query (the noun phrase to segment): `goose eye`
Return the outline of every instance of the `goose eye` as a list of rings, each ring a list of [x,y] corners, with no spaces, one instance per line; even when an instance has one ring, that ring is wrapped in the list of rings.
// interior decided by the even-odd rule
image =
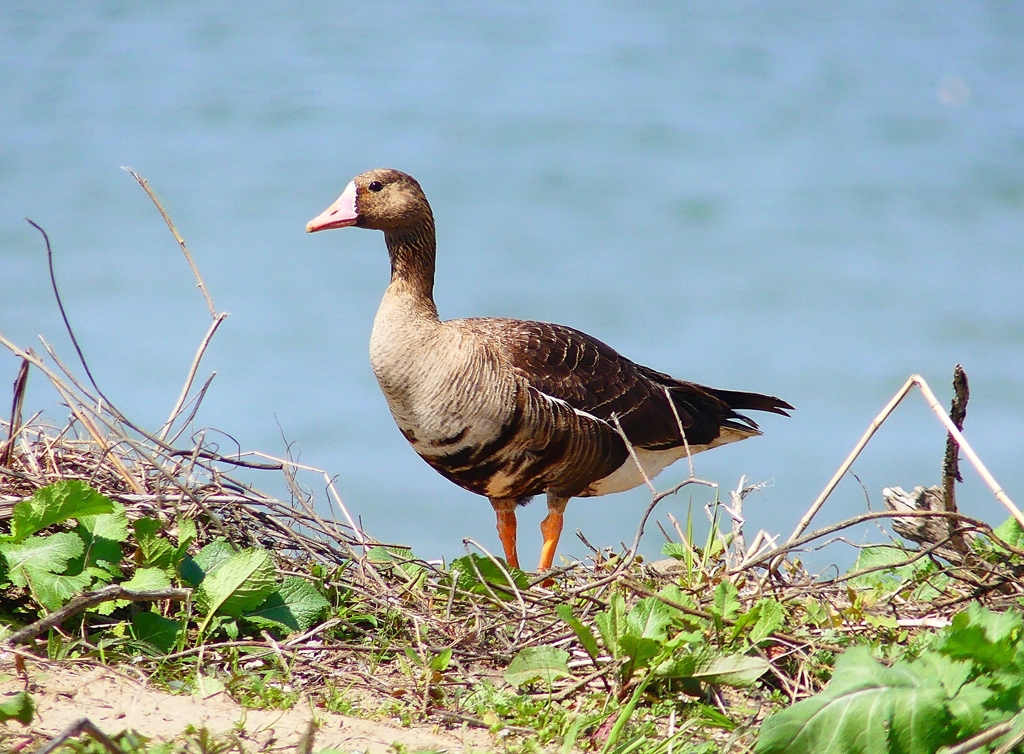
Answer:
[[[380,192],[383,188],[383,184],[379,181],[376,180],[371,182],[368,186],[369,190],[375,192]]]

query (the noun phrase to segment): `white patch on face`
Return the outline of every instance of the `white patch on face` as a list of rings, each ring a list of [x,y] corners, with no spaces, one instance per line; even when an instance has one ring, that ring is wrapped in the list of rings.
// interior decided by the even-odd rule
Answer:
[[[354,180],[349,182],[336,203],[338,210],[342,213],[355,219],[358,215],[356,205],[357,189]]]

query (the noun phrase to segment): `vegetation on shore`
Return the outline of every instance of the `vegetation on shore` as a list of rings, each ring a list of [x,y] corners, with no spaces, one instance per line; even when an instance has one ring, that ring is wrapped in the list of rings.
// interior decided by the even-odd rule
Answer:
[[[490,730],[492,750],[658,754],[712,752],[1007,752],[1024,750],[1024,619],[1019,612],[1024,535],[1020,514],[1006,498],[1010,518],[996,529],[957,512],[954,491],[966,399],[966,378],[961,376],[949,422],[951,447],[938,488],[884,491],[888,509],[805,534],[828,489],[786,543],[760,533],[749,542],[742,525],[742,501],[754,488],[743,481],[710,508],[711,529],[698,538],[692,517],[662,526],[664,559],[650,564],[635,554],[649,517],[661,500],[690,484],[710,484],[693,476],[666,493],[656,490],[629,549],[594,548],[589,559],[557,569],[552,583],[510,567],[473,542],[465,556],[445,565],[421,560],[407,548],[386,544],[359,529],[325,473],[325,499],[318,499],[305,480],[319,471],[259,454],[222,455],[193,424],[207,386],[191,390],[203,352],[223,318],[207,295],[212,322],[165,427],[148,433],[123,416],[90,378],[80,379],[50,350],[48,361],[0,336],[0,343],[22,360],[9,417],[0,421],[0,674],[22,679],[22,689],[0,700],[0,750],[35,751],[49,737],[35,728],[32,668],[44,662],[130,666],[154,686],[203,698],[224,693],[246,707],[283,709],[307,704],[314,722],[297,751],[316,752],[316,716],[329,712],[456,728],[467,726]],[[81,752],[209,752],[260,750],[238,732],[218,736],[186,726],[174,741],[148,741],[135,732],[102,731],[84,722],[54,743]],[[804,569],[800,554],[874,518],[889,521],[898,536],[862,549],[850,572],[824,579]],[[72,414],[64,427],[21,417],[29,372],[45,376]],[[283,475],[291,499],[279,500],[258,490],[268,475]],[[894,398],[860,445],[897,404]]]

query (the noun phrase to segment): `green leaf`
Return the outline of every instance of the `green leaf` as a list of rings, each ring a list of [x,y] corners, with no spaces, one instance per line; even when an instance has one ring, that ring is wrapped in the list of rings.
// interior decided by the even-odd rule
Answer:
[[[687,547],[682,544],[674,542],[667,542],[662,545],[661,551],[664,556],[679,560],[685,560],[688,555],[692,555],[692,552]]]
[[[936,644],[935,649],[951,658],[969,660],[990,670],[997,670],[1012,663],[1017,653],[1018,644],[1024,631],[1024,621],[1020,614],[1012,611],[997,614],[973,602],[966,610],[954,616],[951,625]]]
[[[146,517],[135,521],[133,527],[141,556],[140,566],[168,569],[172,566],[175,549],[169,541],[161,535],[163,531],[163,525],[158,519]]]
[[[856,561],[848,573],[852,574],[879,567],[885,570],[879,570],[849,579],[849,584],[856,589],[880,589],[892,591],[898,589],[905,579],[912,579],[916,573],[912,566],[899,566],[908,559],[908,553],[904,548],[888,545],[874,545],[861,548]]]
[[[11,536],[2,538],[15,542],[20,541],[46,527],[72,518],[109,513],[114,509],[112,501],[94,490],[81,480],[64,480],[37,490],[33,496],[16,504],[12,513]]]
[[[739,600],[737,587],[731,581],[721,581],[714,591],[712,613],[723,620],[732,620],[742,611],[742,605]]]
[[[445,671],[449,666],[453,653],[452,648],[447,648],[430,658],[428,665],[431,670],[439,673]]]
[[[90,534],[92,539],[104,539],[116,542],[124,542],[128,537],[128,521],[124,505],[118,502],[111,501],[112,510],[108,513],[77,516],[79,527]],[[89,540],[83,537],[87,544]]]
[[[548,646],[528,647],[520,651],[507,668],[504,674],[505,680],[511,685],[517,688],[533,682],[540,681],[550,686],[556,679],[570,677],[567,663],[569,656],[567,652],[559,648]]]
[[[308,630],[316,623],[330,604],[310,582],[297,577],[287,577],[279,587],[272,593],[258,607],[244,615],[244,619],[257,625],[288,633]]]
[[[498,566],[491,559],[475,554],[471,554],[452,561],[449,572],[458,571],[458,587],[464,591],[479,594],[489,594],[492,590],[499,598],[510,600],[514,598],[509,580]],[[512,566],[505,566],[517,590],[524,591],[529,588],[529,581],[524,572]]]
[[[124,554],[119,543],[125,541],[128,536],[128,523],[124,506],[114,501],[112,513],[80,517],[75,532],[82,540],[85,546],[85,550],[78,563],[69,564],[69,571],[75,572],[98,568],[106,572],[100,579],[106,582],[122,575],[119,566]]]
[[[667,629],[677,611],[655,598],[651,597],[639,600],[627,613],[624,627],[626,635],[660,641],[664,640],[667,635]]]
[[[656,639],[640,637],[633,634],[627,634],[619,638],[619,648],[623,655],[629,658],[631,664],[626,671],[646,666],[648,662],[659,654],[664,644]]]
[[[750,643],[755,645],[766,639],[783,625],[785,620],[785,610],[781,603],[773,599],[767,598],[759,601],[754,609],[759,609],[759,616],[748,636]]]
[[[81,555],[84,551],[84,544],[78,535],[70,532],[63,532],[44,537],[30,537],[20,542],[11,542],[0,544],[0,553],[6,561],[8,568],[8,577],[15,586],[25,586],[29,583],[29,571],[58,573],[66,570],[69,561]]]
[[[73,597],[85,591],[91,584],[92,578],[87,572],[71,576],[43,571],[30,570],[28,573],[31,590],[36,600],[47,609],[51,611],[57,610]]]
[[[726,685],[736,687],[745,687],[753,684],[769,669],[770,665],[768,661],[759,657],[752,657],[738,654],[713,657],[702,663],[688,677],[713,685]]]
[[[374,562],[383,563],[396,562],[413,558],[413,553],[412,548],[399,545],[391,545],[389,546],[373,546],[367,553],[367,557]]]
[[[179,634],[183,627],[182,622],[166,618],[155,612],[140,612],[132,615],[132,625],[135,637],[139,640],[150,644],[162,653],[169,653],[176,645]]]
[[[150,567],[148,568],[138,568],[131,579],[121,584],[123,588],[134,591],[155,591],[169,588],[171,585],[171,581],[164,570],[157,568]]]
[[[993,530],[993,534],[1001,540],[1014,547],[1020,548],[1024,543],[1024,531],[1015,518],[1011,516]]]
[[[758,754],[873,754],[934,752],[940,745],[953,742],[955,733],[945,703],[946,697],[941,683],[916,670],[910,663],[899,663],[888,669],[873,659],[867,647],[854,647],[839,658],[831,681],[822,692],[769,717],[763,725],[755,749]]]
[[[177,547],[179,559],[185,555],[187,549],[198,537],[198,530],[195,520],[179,514],[177,521],[178,536],[177,537],[178,546]]]
[[[34,715],[35,706],[31,697],[26,692],[22,691],[6,697],[0,702],[0,722],[5,722],[8,720],[16,720],[26,726],[30,724]]]
[[[234,554],[220,563],[206,575],[196,592],[196,603],[208,618],[217,612],[234,617],[238,617],[256,608],[276,589],[274,566],[267,551],[262,549],[247,549]]]
[[[599,654],[599,650],[596,639],[591,629],[574,616],[570,606],[564,603],[556,606],[555,610],[559,617],[567,623],[574,631],[584,649],[592,659],[596,659]]]
[[[198,587],[208,574],[214,570],[236,553],[234,546],[222,539],[218,539],[203,547],[199,553],[193,558],[189,557],[184,558],[179,567],[181,577],[193,587]]]
[[[976,682],[972,682],[961,685],[955,696],[947,705],[955,723],[965,738],[986,727],[986,721],[990,713],[989,707],[994,697],[994,691]],[[970,669],[970,663],[964,663]]]
[[[958,694],[963,686],[971,677],[973,670],[972,663],[964,661],[957,661],[935,651],[926,651],[914,663],[917,670],[935,679],[941,684],[947,697],[953,697]]]
[[[621,594],[616,593],[611,596],[608,609],[595,615],[595,622],[606,648],[615,660],[623,657],[623,651],[620,645],[620,639],[625,631],[625,602]]]

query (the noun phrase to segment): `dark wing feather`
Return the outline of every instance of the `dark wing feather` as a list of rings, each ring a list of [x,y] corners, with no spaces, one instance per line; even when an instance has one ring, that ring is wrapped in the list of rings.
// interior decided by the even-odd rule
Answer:
[[[652,449],[675,447],[682,443],[677,421],[666,395],[671,396],[688,442],[694,445],[709,444],[718,437],[722,426],[744,428],[755,434],[757,425],[750,419],[735,412],[732,408],[745,408],[783,413],[788,404],[768,396],[717,390],[678,380],[632,362],[601,341],[573,328],[542,322],[482,318],[464,321],[493,339],[500,354],[517,374],[538,390],[606,421],[617,415],[627,436],[635,446]]]

